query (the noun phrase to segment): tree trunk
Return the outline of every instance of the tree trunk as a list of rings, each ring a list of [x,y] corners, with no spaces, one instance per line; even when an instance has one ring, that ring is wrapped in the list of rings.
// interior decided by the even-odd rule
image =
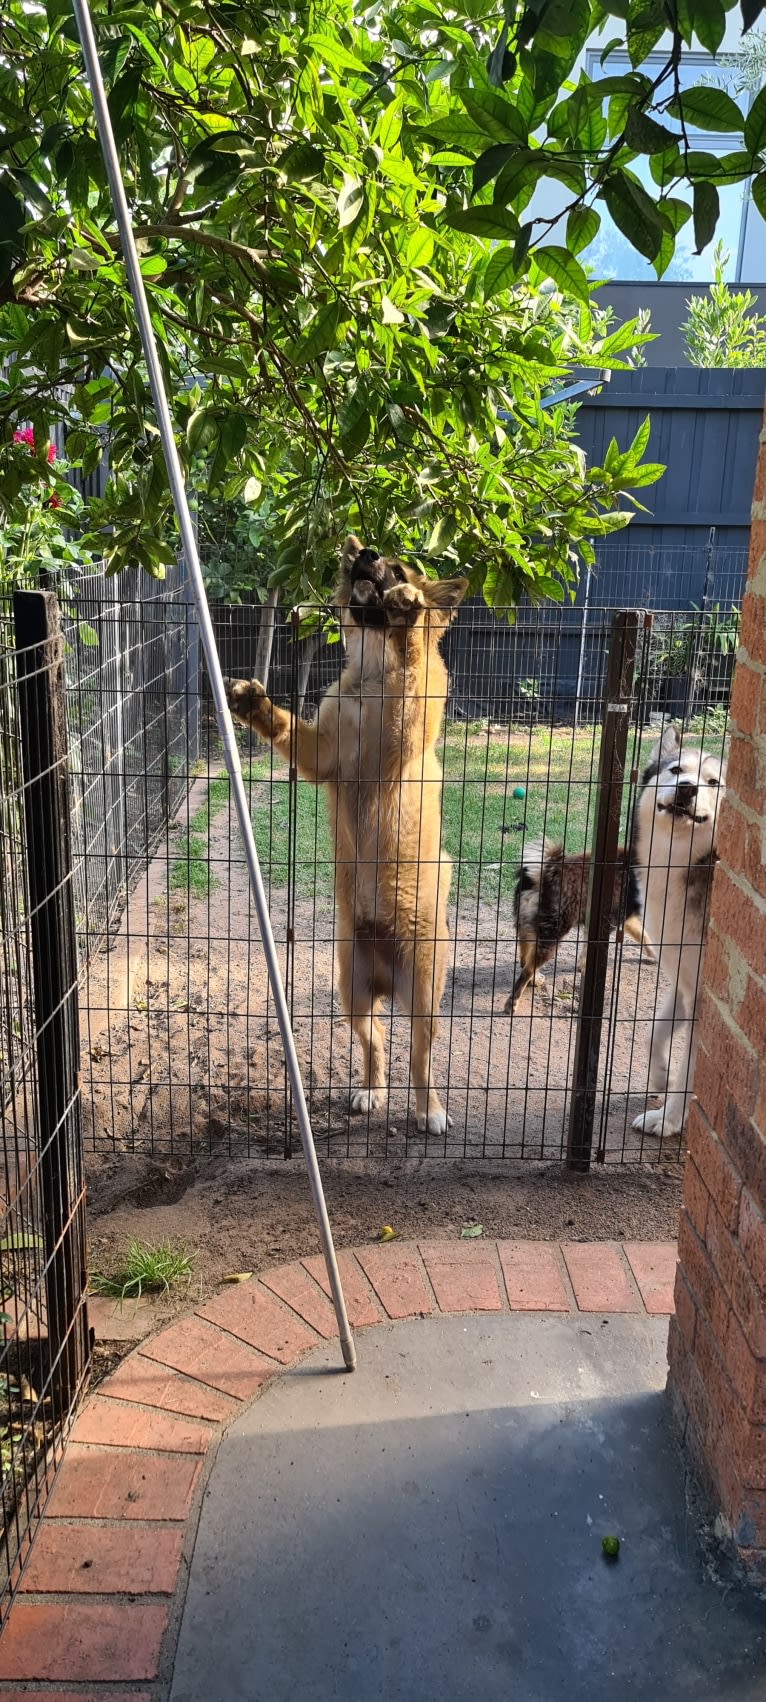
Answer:
[[[304,704],[312,666],[318,646],[319,634],[316,630],[304,640],[300,648],[300,657],[298,679],[297,713],[300,718],[303,714]]]
[[[269,589],[267,600],[261,607],[258,639],[256,648],[255,669],[255,676],[264,688],[267,688],[275,627],[278,596],[278,588]]]

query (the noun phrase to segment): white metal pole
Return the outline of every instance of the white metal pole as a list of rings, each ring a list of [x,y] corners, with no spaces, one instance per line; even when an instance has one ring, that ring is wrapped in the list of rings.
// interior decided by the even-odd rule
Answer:
[[[228,705],[198,554],[196,539],[146,297],[101,71],[88,0],[72,0],[127,272],[134,304],[188,573],[194,597],[218,725],[248,867],[250,881],[286,1062],[332,1296],[346,1369],[354,1370],[357,1356],[347,1314],[319,1168],[255,842],[231,715]]]

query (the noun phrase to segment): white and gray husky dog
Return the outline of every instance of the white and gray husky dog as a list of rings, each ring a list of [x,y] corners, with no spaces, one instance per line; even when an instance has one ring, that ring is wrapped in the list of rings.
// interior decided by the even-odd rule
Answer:
[[[695,1052],[695,1022],[700,964],[712,874],[717,857],[715,839],[718,810],[725,779],[724,762],[700,750],[682,746],[677,727],[669,725],[655,747],[642,779],[634,823],[633,861],[644,896],[644,921],[648,934],[657,949],[661,971],[670,987],[653,1023],[648,1092],[663,1098],[660,1108],[648,1110],[634,1120],[633,1128],[660,1138],[680,1133],[685,1125]],[[670,1083],[670,1047],[675,1033],[683,1035],[677,1074]]]

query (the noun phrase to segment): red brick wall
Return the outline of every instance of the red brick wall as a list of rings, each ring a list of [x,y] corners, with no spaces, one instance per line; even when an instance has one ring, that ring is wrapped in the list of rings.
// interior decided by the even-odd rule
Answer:
[[[723,1530],[755,1578],[766,1581],[766,430],[761,435],[752,520],[748,582],[733,691],[731,739],[726,796],[721,808],[719,843],[721,861],[713,882],[708,939],[703,957],[699,1049],[688,1129],[688,1148],[679,1239],[676,1309],[669,1340],[670,1392],[693,1461],[713,1495]]]

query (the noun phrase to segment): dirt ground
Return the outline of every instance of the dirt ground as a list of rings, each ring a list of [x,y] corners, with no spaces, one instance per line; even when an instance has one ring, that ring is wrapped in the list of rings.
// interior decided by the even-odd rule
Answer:
[[[488,1236],[547,1240],[674,1239],[677,1232],[681,1171],[678,1165],[594,1169],[588,1176],[571,1176],[556,1166],[510,1163],[502,1167],[427,1162],[392,1166],[387,1174],[373,1163],[338,1164],[331,1161],[322,1167],[331,1225],[338,1247],[359,1245],[376,1237],[382,1224],[389,1224],[403,1237],[459,1237],[462,1225],[479,1222]],[[89,1162],[90,1267],[110,1273],[118,1268],[129,1237],[155,1243],[166,1238],[182,1243],[195,1257],[191,1289],[181,1285],[161,1308],[163,1317],[211,1294],[225,1276],[321,1251],[307,1179],[300,1157],[285,1166],[257,1160],[213,1159],[193,1167],[122,1155]]]

